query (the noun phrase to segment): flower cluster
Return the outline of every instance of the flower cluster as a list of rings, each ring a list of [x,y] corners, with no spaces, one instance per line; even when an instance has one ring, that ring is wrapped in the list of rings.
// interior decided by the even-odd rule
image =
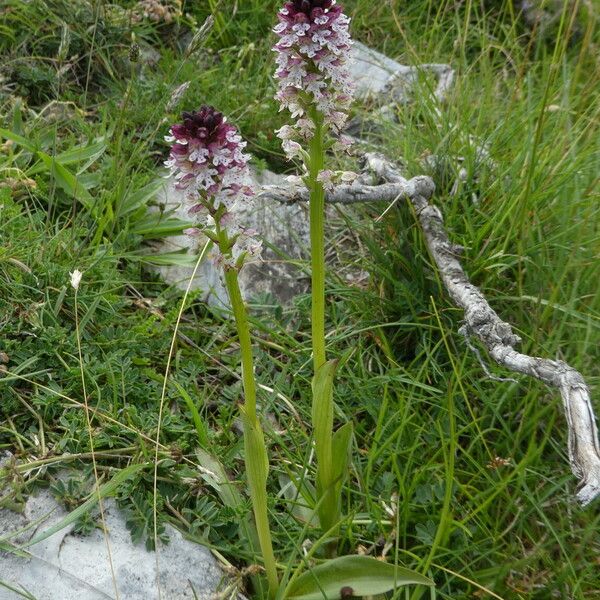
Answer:
[[[169,24],[179,19],[182,15],[182,4],[181,0],[140,0],[132,11],[133,22],[139,22],[144,19],[148,19],[156,23],[162,23]]]
[[[195,212],[222,204],[229,208],[240,193],[251,195],[251,191],[246,186],[249,156],[243,153],[245,145],[235,126],[227,123],[225,117],[211,106],[202,106],[198,112],[184,112],[182,116],[183,122],[172,126],[165,140],[172,144],[169,159],[165,163],[177,181],[176,185],[178,189],[185,190],[187,199],[195,202],[190,212]]]
[[[310,139],[314,133],[313,109],[319,112],[324,123],[336,133],[341,132],[347,119],[347,111],[351,102],[353,89],[349,76],[348,60],[351,43],[348,27],[350,21],[335,0],[289,0],[278,13],[279,22],[274,31],[280,39],[273,49],[277,54],[277,67],[276,76],[279,80],[279,88],[275,97],[280,103],[282,109],[287,108],[296,122],[294,127],[285,126],[278,131],[278,135],[283,141],[283,148],[289,156],[299,155],[300,146],[293,138]]]
[[[215,241],[215,260],[224,265],[239,266],[238,259],[246,257],[257,257],[260,252],[260,242],[255,239],[255,232],[243,227],[239,218],[240,209],[246,208],[249,198],[255,194],[248,184],[250,177],[248,165],[249,156],[243,152],[246,145],[235,126],[228,123],[223,115],[210,106],[203,106],[196,112],[184,112],[182,116],[183,122],[172,126],[165,140],[172,144],[169,158],[165,163],[176,182],[176,188],[184,191],[186,199],[192,204],[189,210],[204,228],[186,230],[189,235],[202,232]],[[219,231],[226,232],[226,248],[216,235]]]
[[[350,184],[357,178],[357,174],[353,172],[341,171],[321,170],[316,178],[327,192],[333,192],[336,184]]]

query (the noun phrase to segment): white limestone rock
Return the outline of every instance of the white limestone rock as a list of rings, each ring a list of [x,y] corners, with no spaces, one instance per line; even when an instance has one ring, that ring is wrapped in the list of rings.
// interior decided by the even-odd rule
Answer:
[[[448,90],[452,84],[454,76],[454,71],[448,64],[421,64],[417,66],[411,66],[403,65],[379,52],[355,41],[352,50],[352,60],[350,64],[351,75],[356,87],[356,95],[357,99],[373,101],[380,105],[392,102],[399,103],[405,103],[410,101],[411,93],[420,71],[430,72],[434,74],[437,82],[434,94],[438,100],[443,101]]]
[[[27,548],[30,557],[21,557],[11,553],[0,552],[0,581],[6,585],[0,587],[0,600],[15,600],[25,597],[31,597],[37,600],[63,600],[74,598],[81,600],[114,600],[115,595],[104,535],[99,529],[86,537],[73,533],[73,526],[69,526],[42,541]],[[181,533],[168,524],[166,528],[171,542],[159,546],[161,600],[211,600],[224,580],[224,576],[209,549],[184,539]],[[147,550],[143,544],[134,544],[125,525],[125,518],[112,499],[104,500],[104,510],[120,599],[135,600],[153,600],[158,598],[156,579],[156,554]],[[18,530],[24,530],[10,541],[21,545],[60,521],[67,513],[48,491],[43,491],[29,498],[21,515],[6,509],[0,510],[0,539]],[[22,592],[26,590],[32,596],[24,596],[5,587],[7,585]]]

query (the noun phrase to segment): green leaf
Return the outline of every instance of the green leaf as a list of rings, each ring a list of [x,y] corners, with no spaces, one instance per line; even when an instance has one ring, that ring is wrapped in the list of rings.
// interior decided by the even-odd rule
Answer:
[[[23,102],[21,98],[17,97],[16,96],[13,110],[12,131],[17,134],[22,135],[25,131],[24,127],[22,114]]]
[[[103,138],[99,138],[98,140],[89,144],[83,144],[70,149],[57,155],[56,158],[62,165],[84,163],[78,170],[77,173],[79,175],[84,172],[102,156],[106,150],[107,145]]]
[[[266,484],[269,468],[268,458],[265,444],[263,431],[258,422],[254,422],[249,418],[244,410],[244,407],[240,407],[240,411],[243,423],[244,429],[245,460],[247,472],[247,477],[251,495],[258,502],[266,504],[267,500],[266,495]]]
[[[144,254],[132,252],[127,254],[127,258],[145,263],[159,266],[174,265],[185,267],[194,267],[199,257],[188,253],[186,249],[181,250],[183,251],[177,251],[158,254],[156,255],[144,253]]]
[[[381,594],[391,591],[408,584],[434,585],[433,581],[415,571],[380,561],[372,557],[364,556],[345,556],[328,561],[317,566],[304,573],[290,583],[284,595],[284,599],[305,600],[339,600],[342,588],[351,588],[351,596],[363,596]]]
[[[237,509],[243,505],[243,499],[238,489],[230,480],[223,466],[219,460],[208,452],[203,449],[198,449],[196,453],[199,463],[202,468],[201,477],[209,486],[213,488],[225,505],[233,509]]]
[[[85,171],[90,166],[105,152],[107,146],[101,137],[99,140],[90,144],[81,144],[55,155],[54,159],[63,166],[87,161],[78,171],[78,175]],[[31,175],[36,174],[44,170],[45,165],[40,165],[30,168],[27,174]]]
[[[68,514],[67,516],[51,527],[37,535],[18,548],[20,549],[27,548],[44,540],[66,527],[77,521],[94,507],[97,503],[99,499],[110,495],[126,480],[139,471],[145,468],[146,464],[134,464],[121,470],[110,480],[99,487],[97,492],[95,492],[82,504]]]
[[[157,238],[180,234],[185,229],[192,226],[192,222],[174,218],[170,218],[160,214],[151,214],[132,225],[131,230],[132,233],[143,236],[147,238]]]
[[[324,531],[331,529],[339,519],[339,502],[335,493],[332,451],[333,437],[333,380],[338,362],[334,360],[330,360],[321,366],[317,371],[313,380],[313,390],[312,421],[314,430],[315,450],[317,465],[316,487],[317,491],[318,511],[321,527]]]
[[[53,157],[39,150],[37,153],[49,172],[55,180],[58,186],[62,188],[66,193],[83,204],[89,212],[93,209],[94,201],[92,197],[75,175],[71,172]]]
[[[84,189],[89,190],[93,188],[98,187],[102,180],[102,177],[100,171],[94,171],[96,172],[82,173],[78,173],[77,177],[79,183]]]
[[[322,474],[325,480],[329,482],[332,478],[331,463],[333,416],[333,380],[337,366],[337,360],[330,360],[320,367],[316,373],[313,382],[312,422],[313,422],[317,461],[321,464]]]
[[[350,421],[340,428],[333,434],[332,447],[332,464],[333,478],[335,482],[336,490],[340,490],[343,483],[347,477],[351,454],[351,450],[353,427]]]
[[[212,487],[220,498],[223,504],[241,513],[243,509],[244,501],[242,496],[238,489],[230,479],[221,462],[215,457],[203,449],[198,449],[196,453],[201,469],[200,475],[207,484]],[[244,516],[240,517],[240,535],[250,549],[255,552],[259,547],[258,534],[249,513]]]
[[[121,217],[136,210],[140,207],[145,206],[154,198],[159,191],[167,186],[167,184],[164,179],[155,179],[148,184],[128,195],[125,198],[119,205],[117,209],[117,214]]]
[[[172,380],[172,382],[185,402],[192,416],[200,445],[204,447],[209,445],[207,428],[201,417],[194,401],[183,386],[175,380]]]
[[[22,146],[26,149],[32,152],[36,151],[35,145],[26,138],[20,135],[9,130],[0,128],[0,135],[4,138],[8,139]]]
[[[312,527],[318,527],[319,523],[314,509],[316,492],[311,483],[307,480],[302,478],[298,479],[289,475],[283,474],[278,478],[281,489],[281,494],[289,503],[292,515],[302,523],[307,523]]]

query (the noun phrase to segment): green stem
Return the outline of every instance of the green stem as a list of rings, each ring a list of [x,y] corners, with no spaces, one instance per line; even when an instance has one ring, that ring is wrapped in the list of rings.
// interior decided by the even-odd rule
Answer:
[[[113,181],[117,182],[115,187],[117,195],[107,198],[105,203],[104,210],[99,209],[100,213],[98,220],[98,226],[91,243],[92,247],[96,247],[101,244],[104,233],[108,228],[111,235],[114,230],[115,222],[118,217],[117,197],[120,197],[123,193],[123,186],[124,180],[119,177],[119,171],[124,169],[121,160],[122,145],[125,131],[125,117],[131,97],[136,75],[136,69],[132,63],[130,73],[130,78],[128,82],[119,114],[115,129],[114,139],[116,144],[114,155],[112,170]]]
[[[309,146],[310,162],[309,166],[310,198],[310,229],[311,251],[312,316],[312,337],[314,369],[315,373],[326,361],[325,338],[325,269],[324,246],[324,201],[325,195],[323,185],[316,179],[324,167],[324,136],[322,116],[315,110],[313,117],[315,125],[315,132]]]
[[[257,422],[256,409],[256,386],[254,378],[251,339],[245,306],[239,287],[237,273],[237,269],[225,269],[225,281],[230,301],[236,324],[240,347],[242,370],[242,380],[244,392],[244,405],[246,413],[252,423]]]
[[[279,583],[268,518],[266,483],[268,464],[267,454],[261,427],[256,414],[256,386],[254,377],[251,339],[246,309],[239,286],[237,268],[225,269],[225,281],[236,325],[240,347],[242,367],[242,378],[244,393],[244,404],[243,415],[246,468],[257,531],[269,587],[269,598],[274,599],[278,589]],[[219,232],[219,238],[225,242],[224,248],[227,244],[225,232]]]
[[[310,115],[315,125],[315,132],[309,144],[308,180],[310,199],[310,216],[312,309],[311,320],[314,373],[313,396],[313,428],[317,453],[317,490],[318,512],[321,529],[335,531],[335,524],[339,519],[338,499],[335,494],[331,468],[333,461],[332,451],[333,431],[333,382],[328,386],[316,385],[321,370],[326,368],[325,315],[325,251],[324,244],[325,192],[322,184],[318,179],[319,174],[324,168],[325,160],[324,125],[322,116],[317,110],[313,110]],[[327,552],[331,557],[335,555],[337,542],[328,543]]]

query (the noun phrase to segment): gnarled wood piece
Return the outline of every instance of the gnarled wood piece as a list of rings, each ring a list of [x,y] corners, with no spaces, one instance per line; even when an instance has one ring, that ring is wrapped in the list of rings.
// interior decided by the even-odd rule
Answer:
[[[400,198],[420,195],[429,197],[433,192],[434,188],[432,180],[428,177],[418,176],[409,180],[404,179],[400,181],[384,183],[377,185],[368,185],[357,181],[351,184],[336,186],[333,190],[326,193],[326,201],[330,203],[348,204],[370,202],[391,202]],[[309,200],[309,192],[303,184],[297,185],[274,185],[264,186],[259,193],[260,198],[279,201],[287,204]]]
[[[576,496],[582,505],[586,505],[600,494],[600,446],[597,427],[589,390],[582,375],[565,362],[529,356],[518,352],[514,347],[521,341],[509,324],[499,318],[479,289],[470,282],[457,257],[457,248],[452,244],[444,227],[442,215],[439,209],[428,202],[426,196],[417,194],[408,198],[414,208],[422,228],[428,248],[436,264],[446,288],[454,302],[464,310],[466,333],[475,335],[482,343],[496,362],[512,371],[529,375],[559,390],[563,402],[568,428],[568,451],[572,471],[580,481],[580,488]],[[388,160],[378,154],[365,154],[368,166],[385,181],[401,184],[405,181]]]

